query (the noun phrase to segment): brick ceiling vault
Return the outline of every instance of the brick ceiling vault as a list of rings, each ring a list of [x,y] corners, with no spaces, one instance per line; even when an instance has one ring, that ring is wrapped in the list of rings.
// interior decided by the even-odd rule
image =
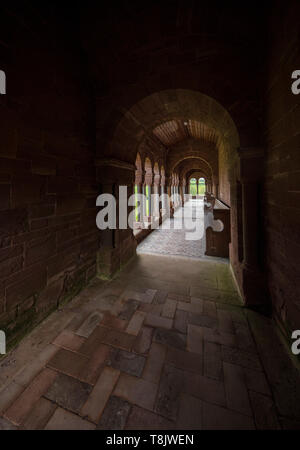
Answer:
[[[187,138],[191,137],[196,139],[200,139],[214,144],[218,143],[219,136],[215,130],[202,123],[198,121],[188,119],[188,120],[177,119],[166,122],[154,128],[153,133],[164,145],[169,146],[173,145]]]
[[[177,164],[186,157],[196,156],[195,147],[197,147],[197,156],[200,152],[206,155],[202,157],[210,162],[216,172],[217,166],[211,162],[216,158],[216,153],[222,148],[225,152],[234,151],[239,147],[239,134],[237,128],[230,115],[217,101],[197,91],[182,89],[173,89],[158,92],[142,99],[128,110],[122,110],[123,116],[114,130],[113,136],[102,149],[103,153],[134,163],[139,152],[144,163],[146,155],[150,158],[153,167],[154,163],[158,161],[160,168],[163,163],[166,168],[166,175],[169,176]]]

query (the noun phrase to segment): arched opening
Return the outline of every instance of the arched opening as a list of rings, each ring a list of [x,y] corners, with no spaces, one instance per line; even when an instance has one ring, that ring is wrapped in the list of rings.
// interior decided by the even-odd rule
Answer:
[[[145,179],[142,189],[146,196],[143,222],[150,225],[155,217],[150,198],[154,190],[154,161],[163,161],[165,169],[165,192],[174,197],[185,199],[186,189],[198,195],[204,191],[207,195],[203,196],[205,211],[217,220],[223,220],[225,224],[218,236],[211,221],[209,238],[206,242],[206,255],[228,257],[246,303],[257,302],[257,297],[248,292],[249,281],[245,282],[245,278],[250,279],[257,270],[257,245],[253,246],[254,233],[259,221],[252,227],[246,227],[246,222],[251,222],[252,213],[247,209],[250,202],[256,212],[255,217],[259,215],[259,204],[252,201],[251,190],[242,188],[242,203],[243,253],[241,250],[236,227],[239,211],[238,195],[236,191],[237,181],[240,177],[246,178],[246,170],[241,170],[241,164],[253,157],[256,162],[259,158],[260,152],[252,149],[249,137],[242,125],[239,125],[239,116],[236,124],[226,109],[214,99],[198,92],[185,89],[174,89],[154,93],[138,102],[126,111],[116,128],[108,146],[103,153],[117,159],[122,158],[129,166],[136,157],[137,150],[144,161]],[[168,208],[172,217],[179,206],[177,201],[169,200]],[[195,188],[190,186],[189,178],[197,178]],[[198,185],[199,178],[205,178],[205,184]],[[122,148],[126,148],[126,154],[121,152],[120,142],[123,142]],[[242,146],[246,147],[244,151],[237,150]],[[237,127],[241,128],[240,136]],[[187,180],[187,188],[183,183]]]
[[[144,209],[145,218],[146,222],[150,222],[151,220],[152,207],[151,202],[152,187],[153,177],[152,165],[151,161],[148,156],[147,158],[146,156],[145,163],[145,180],[144,184],[145,206],[145,211]]]
[[[195,197],[197,194],[198,193],[197,188],[197,179],[195,178],[191,178],[189,184],[189,193],[190,195]]]
[[[142,192],[142,163],[141,158],[139,153],[137,153],[137,155],[135,165],[136,168],[135,173],[135,182],[134,186],[135,202],[135,220],[134,229],[136,229],[141,228],[142,212],[141,207],[138,202],[139,200],[139,196]]]
[[[198,195],[204,196],[204,195],[206,191],[206,187],[205,178],[201,177],[198,180]]]

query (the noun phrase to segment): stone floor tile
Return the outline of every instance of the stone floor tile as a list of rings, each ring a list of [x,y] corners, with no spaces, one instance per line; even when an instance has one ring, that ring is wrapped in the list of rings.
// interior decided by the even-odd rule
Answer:
[[[53,342],[54,345],[65,348],[65,349],[75,351],[79,349],[82,345],[84,341],[84,339],[76,334],[68,330],[63,330],[55,339]]]
[[[208,300],[216,302],[221,300],[221,295],[218,289],[212,289],[205,287],[193,284],[191,284],[190,291],[191,298],[192,297],[196,297],[201,298],[204,300]]]
[[[17,430],[18,428],[9,421],[5,419],[0,417],[0,431],[9,430]]]
[[[248,368],[244,368],[244,373],[246,385],[248,389],[249,390],[253,391],[270,396],[271,396],[271,392],[265,375],[263,372],[257,370],[253,370]]]
[[[247,324],[235,323],[234,325],[236,336],[237,343],[239,348],[248,352],[252,352],[256,353],[257,351],[256,346],[253,339],[248,326]]]
[[[204,341],[204,359],[203,357],[204,363],[204,375],[208,377],[213,378],[217,380],[223,380],[223,370],[221,350],[221,346],[215,343]]]
[[[180,400],[180,395],[183,391],[184,379],[184,374],[182,370],[178,369],[173,366],[169,365],[165,365],[161,376],[157,398],[155,406],[155,411],[159,414],[171,420],[176,420],[178,412]]]
[[[125,330],[128,324],[128,321],[121,319],[120,318],[115,316],[108,311],[106,311],[103,315],[103,317],[101,321],[101,325],[107,327],[115,329],[121,331]]]
[[[196,297],[191,297],[191,304],[196,305],[198,305],[199,309],[199,313],[203,313],[203,306],[204,300],[200,298]]]
[[[136,311],[133,315],[126,329],[126,333],[136,336],[138,335],[140,330],[142,326],[146,315],[142,312],[140,311]]]
[[[24,389],[23,385],[18,384],[13,381],[11,381],[7,386],[0,391],[0,414],[7,409],[22,392]]]
[[[21,394],[9,408],[5,413],[5,418],[14,423],[15,424],[20,425],[26,418],[31,410],[40,398],[48,389],[56,379],[57,375],[55,371],[48,369],[44,369],[41,373],[37,375],[31,383]]]
[[[50,400],[63,408],[71,411],[77,413],[79,413],[82,407],[86,401],[89,395],[92,390],[92,386],[86,383],[80,381],[69,376],[63,374],[59,374],[53,383],[48,390],[43,396],[49,400]]]
[[[110,329],[106,327],[102,326],[97,326],[91,334],[82,345],[78,351],[80,353],[86,356],[86,357],[90,357],[93,353],[99,344],[103,342],[103,340],[107,335],[110,331]]]
[[[173,319],[176,311],[177,303],[177,302],[173,300],[167,299],[167,300],[164,305],[162,310],[161,315],[168,318]]]
[[[122,299],[123,301],[134,300],[138,302],[140,302],[144,295],[144,292],[137,291],[130,289],[126,289],[122,295]]]
[[[155,305],[159,305],[164,304],[168,295],[168,291],[158,290],[157,291],[153,300],[153,304]]]
[[[184,386],[183,390],[186,394],[197,397],[202,400],[222,406],[226,406],[226,399],[225,394],[224,383],[220,381],[197,374],[190,372],[184,372]]]
[[[232,319],[233,323],[235,324],[235,323],[248,325],[247,318],[244,312],[244,309],[240,308],[234,308],[236,309],[231,309],[230,312]]]
[[[201,314],[189,312],[188,315],[188,323],[194,325],[202,327],[215,328],[217,327],[217,319],[213,318],[214,317],[206,316]]]
[[[248,391],[246,385],[243,368],[239,366],[232,364],[224,362],[223,364],[224,376],[224,380],[226,396],[227,407],[232,410],[239,412],[246,415],[252,416],[252,412],[249,399]]]
[[[123,303],[121,311],[119,313],[118,318],[122,320],[128,321],[130,320],[132,316],[139,306],[139,301],[133,299],[129,299]]]
[[[162,344],[175,347],[176,348],[182,349],[186,349],[186,336],[182,334],[172,330],[156,329],[154,333],[153,340],[155,342],[159,344]]]
[[[42,397],[38,401],[33,408],[26,419],[21,425],[21,429],[30,430],[40,430],[44,429],[44,428],[58,406],[54,403]]]
[[[135,300],[139,302],[146,303],[152,303],[153,300],[156,294],[157,290],[152,289],[148,289],[144,292],[140,292],[128,290],[126,290],[122,296],[123,300]]]
[[[166,347],[157,343],[153,342],[145,365],[142,378],[153,383],[159,383],[160,378],[166,355]]]
[[[190,303],[191,301],[191,297],[186,295],[177,294],[172,292],[169,292],[168,294],[168,298],[175,301],[182,303]]]
[[[258,356],[252,353],[246,352],[235,348],[222,345],[222,357],[223,361],[234,364],[239,365],[243,367],[255,370],[261,370],[261,365]]]
[[[203,421],[202,425],[204,430],[255,430],[255,425],[253,420],[251,417],[235,412],[223,407],[205,402],[203,402]]]
[[[160,316],[163,308],[163,304],[151,304],[141,303],[138,309],[140,311],[148,314],[149,313],[155,315]]]
[[[141,378],[137,378],[127,374],[122,373],[120,377],[113,394],[126,400],[131,403],[146,409],[153,410],[155,400],[157,391],[158,385],[148,381]]]
[[[45,366],[49,359],[54,356],[55,353],[59,351],[59,347],[49,343],[35,359],[28,362],[17,374],[13,379],[16,384],[24,387],[25,388],[37,375]]]
[[[130,351],[134,343],[136,337],[134,335],[130,335],[124,332],[122,332],[115,330],[109,330],[109,332],[103,337],[102,342],[109,345]]]
[[[188,318],[188,314],[186,311],[180,310],[177,309],[175,314],[173,326],[174,329],[179,332],[185,334],[187,333]]]
[[[217,313],[218,321],[218,328],[220,331],[224,331],[224,332],[233,334],[236,332],[235,331],[231,315],[230,311],[229,311],[218,309]]]
[[[153,334],[153,328],[144,326],[141,327],[139,334],[134,342],[133,347],[133,351],[137,353],[142,354],[144,355],[148,353],[151,345]]]
[[[46,366],[57,371],[73,377],[75,378],[82,379],[84,369],[90,360],[85,356],[81,354],[70,351],[64,349],[60,349],[48,363]]]
[[[83,337],[87,338],[91,335],[94,330],[100,323],[103,318],[104,313],[96,312],[92,312],[84,321],[79,327],[76,331],[76,334]]]
[[[203,303],[203,315],[209,316],[215,318],[217,317],[217,312],[216,303],[212,301],[204,300]]]
[[[172,365],[180,369],[191,371],[198,373],[202,373],[203,369],[203,360],[202,356],[196,353],[192,353],[188,351],[180,350],[173,347],[169,347],[167,351],[166,360],[166,364]]]
[[[97,427],[95,425],[81,418],[77,415],[61,408],[57,408],[53,415],[45,427],[45,430],[75,430],[73,431],[82,430],[93,430]]]
[[[180,300],[177,304],[178,311],[179,310],[185,311],[191,313],[202,314],[203,312],[203,304],[201,303],[185,303],[181,301]]]
[[[146,316],[144,323],[146,325],[155,328],[160,328],[171,329],[173,324],[173,320],[165,317],[161,317],[150,313],[149,315],[149,312]]]
[[[198,430],[202,429],[202,401],[195,397],[190,396],[182,393],[180,400],[179,411],[177,420],[176,425],[178,429],[183,430]]]
[[[203,336],[204,340],[210,342],[236,348],[238,347],[237,340],[236,336],[232,334],[222,331],[218,329],[214,328],[202,327],[203,332]]]
[[[106,361],[107,365],[108,365],[116,369],[134,376],[141,377],[144,367],[146,359],[142,356],[133,353],[118,349],[112,349],[109,354]]]
[[[253,311],[247,310],[247,316],[260,356],[262,362],[271,388],[279,415],[285,417],[299,421],[300,415],[300,392],[299,371],[295,364],[291,362],[291,355],[287,351],[285,343],[282,342],[272,320]]]
[[[254,417],[257,429],[264,430],[276,430],[281,429],[273,399],[270,397],[253,391],[249,391],[250,398],[252,407],[254,413]]]
[[[112,392],[118,380],[120,373],[119,371],[111,367],[105,367],[100,375],[98,380],[88,398],[86,402],[83,406],[81,410],[82,415],[97,424],[99,421],[108,399]]]
[[[125,426],[131,407],[130,403],[124,400],[119,397],[114,396],[110,396],[110,397],[101,416],[100,420],[96,428],[102,430],[123,430]]]
[[[128,430],[174,430],[175,426],[175,423],[159,415],[136,406],[133,406],[129,415],[125,429]]]
[[[103,344],[100,344],[95,347],[94,352],[90,356],[88,360],[82,367],[78,376],[79,379],[90,384],[94,385],[98,378],[101,372],[105,365],[111,349],[112,348]]]
[[[202,355],[203,353],[203,329],[204,328],[193,325],[188,325],[187,334],[187,350],[195,354],[199,354]]]
[[[145,293],[143,297],[144,299],[143,301],[146,303],[152,303],[157,293],[157,289],[146,289]]]

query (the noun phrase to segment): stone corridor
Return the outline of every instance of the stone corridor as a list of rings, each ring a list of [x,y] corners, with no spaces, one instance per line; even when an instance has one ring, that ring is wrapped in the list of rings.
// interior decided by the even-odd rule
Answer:
[[[245,309],[241,303],[227,263],[211,259],[206,261],[166,256],[139,255],[110,282],[95,280],[67,305],[54,313],[31,333],[0,364],[0,383],[2,387],[0,394],[0,429],[165,429],[278,429],[298,426],[299,408],[297,404],[298,376],[270,320]]]
[[[299,42],[300,0],[225,1],[211,0],[119,0],[108,2],[17,1],[0,3],[0,429],[260,429],[300,429],[300,220],[300,49]],[[184,228],[179,228],[183,207],[187,214]],[[198,226],[197,235],[190,234],[196,218]]]

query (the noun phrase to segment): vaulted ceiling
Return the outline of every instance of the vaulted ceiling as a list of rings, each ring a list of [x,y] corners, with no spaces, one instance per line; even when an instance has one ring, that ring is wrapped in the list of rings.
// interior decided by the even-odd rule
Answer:
[[[198,121],[192,120],[187,120],[177,119],[168,121],[154,128],[153,133],[162,143],[168,147],[177,143],[187,138],[191,138],[200,139],[211,143],[216,144],[218,140],[218,135],[215,129],[209,127],[205,124]]]

